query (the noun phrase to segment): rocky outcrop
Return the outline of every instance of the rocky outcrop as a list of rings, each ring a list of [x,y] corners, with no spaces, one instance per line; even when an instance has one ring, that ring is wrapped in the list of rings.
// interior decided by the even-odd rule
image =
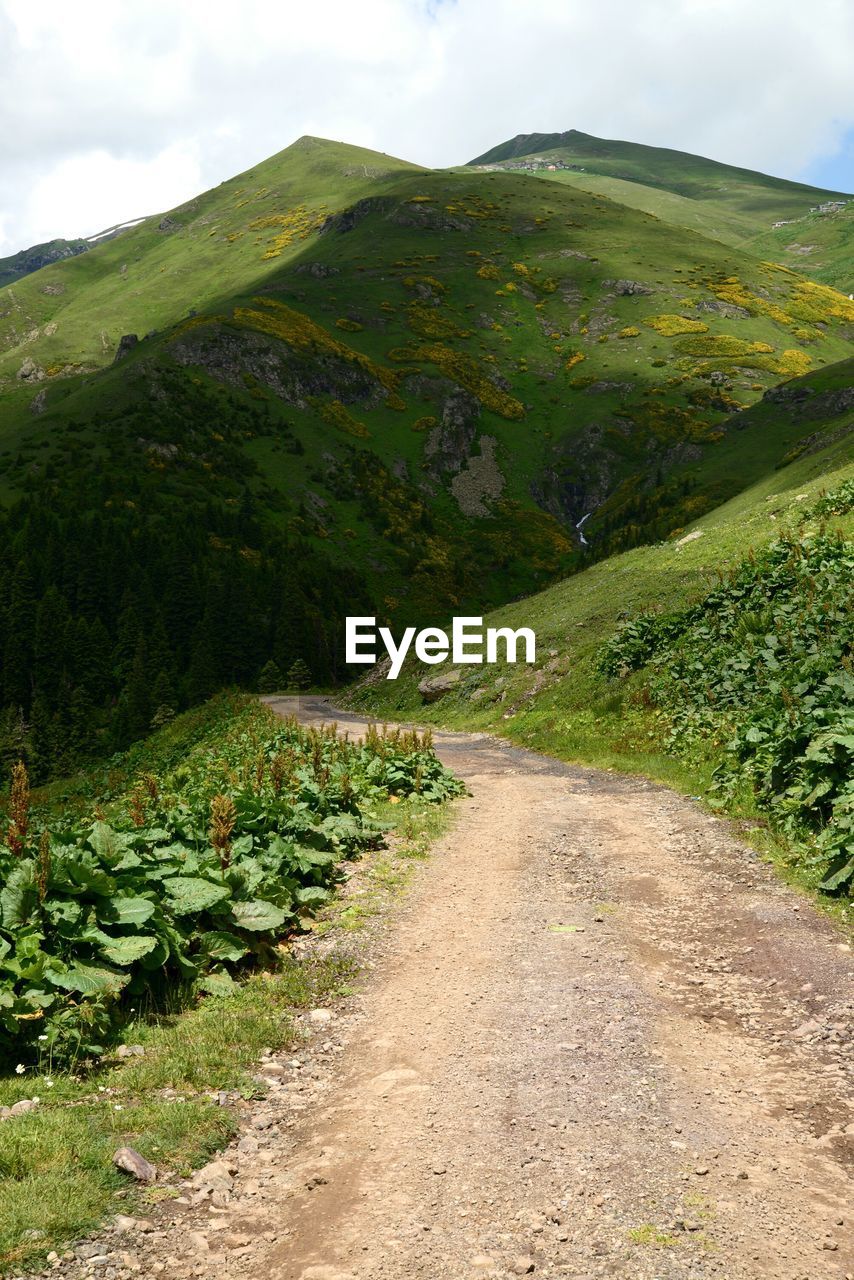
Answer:
[[[179,365],[201,367],[213,377],[232,386],[245,387],[247,374],[270,389],[283,401],[301,409],[307,408],[311,397],[330,394],[345,404],[360,403],[379,404],[387,395],[387,391],[363,367],[332,354],[303,355],[284,344],[252,332],[233,333],[211,326],[189,330],[175,338],[171,345],[171,354]]]
[[[345,210],[329,215],[319,228],[319,235],[334,233],[347,233],[353,230],[365,218],[372,214],[388,215],[398,202],[388,197],[367,197],[357,202]]]
[[[139,340],[138,335],[133,333],[121,335],[114,359],[114,364],[119,362],[128,355],[131,350],[138,344]]]
[[[496,460],[497,439],[491,436],[485,435],[480,438],[480,454],[469,458],[465,466],[451,481],[451,490],[463,514],[473,518],[484,518],[491,514],[489,503],[497,501],[504,488],[505,480]]]
[[[603,283],[605,287],[610,287],[615,294],[619,296],[644,295],[650,295],[654,292],[653,288],[641,282],[627,279],[618,279],[611,281],[606,280]]]
[[[750,318],[750,312],[746,309],[737,305],[717,300],[704,299],[695,303],[698,311],[715,314],[730,319],[746,319]]]
[[[17,381],[28,383],[32,383],[44,380],[46,375],[45,370],[30,357],[25,358],[16,374]]]
[[[6,258],[0,258],[0,287],[15,281],[44,267],[87,251],[91,246],[86,240],[71,240],[58,239],[23,250]],[[44,286],[43,292],[62,292],[61,287]]]
[[[462,388],[456,387],[448,395],[443,406],[441,422],[429,434],[425,442],[424,458],[426,471],[435,478],[445,475],[459,473],[467,463],[472,453],[481,406],[476,397]]]
[[[304,263],[300,264],[294,268],[294,274],[307,274],[316,279],[324,279],[340,273],[340,267],[317,261],[316,262]]]
[[[462,672],[457,668],[453,668],[447,671],[442,672],[434,676],[424,678],[418,685],[418,689],[424,703],[431,703],[439,700],[456,687],[461,682]]]

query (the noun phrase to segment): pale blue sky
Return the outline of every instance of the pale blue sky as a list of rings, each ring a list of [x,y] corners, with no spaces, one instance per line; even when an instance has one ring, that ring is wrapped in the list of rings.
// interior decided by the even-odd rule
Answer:
[[[854,128],[847,131],[843,138],[841,147],[832,155],[818,159],[807,166],[801,179],[816,185],[854,194]]]

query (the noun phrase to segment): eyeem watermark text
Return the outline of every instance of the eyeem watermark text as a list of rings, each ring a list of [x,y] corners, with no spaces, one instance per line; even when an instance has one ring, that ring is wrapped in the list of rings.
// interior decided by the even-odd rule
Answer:
[[[433,666],[449,658],[456,664],[498,663],[500,645],[503,660],[511,664],[521,660],[530,665],[536,661],[536,636],[530,628],[513,629],[506,627],[484,629],[482,617],[458,617],[453,619],[451,637],[441,628],[429,627],[417,632],[415,627],[406,628],[398,645],[388,627],[377,627],[375,617],[362,616],[346,618],[346,637],[345,660],[348,664],[373,664],[378,660],[377,647],[379,638],[391,661],[387,679],[397,679],[411,647],[419,661]],[[524,651],[524,659],[518,657],[520,645]]]

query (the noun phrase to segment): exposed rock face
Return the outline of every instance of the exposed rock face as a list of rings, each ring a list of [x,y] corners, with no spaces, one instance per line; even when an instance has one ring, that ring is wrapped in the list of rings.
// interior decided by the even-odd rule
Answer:
[[[457,667],[424,679],[419,683],[418,688],[424,702],[429,703],[437,701],[459,684],[463,674]]]
[[[181,224],[171,217],[167,215],[162,218],[157,227],[158,232],[171,233],[181,229]]]
[[[463,514],[471,517],[482,518],[491,514],[487,503],[496,501],[503,491],[505,480],[496,460],[497,439],[485,435],[480,438],[480,455],[469,458],[465,466],[451,481],[451,490]]]
[[[363,219],[371,214],[387,215],[395,206],[397,202],[389,197],[368,197],[358,201],[348,209],[329,215],[319,229],[319,234],[323,235],[331,232],[344,233],[352,231]]]
[[[616,417],[602,419],[602,423],[591,423],[580,436],[568,443],[565,454],[558,454],[531,485],[531,493],[538,505],[564,524],[575,529],[581,519],[601,506],[616,485],[613,460],[601,442],[606,430],[629,434],[631,428],[629,423]]]
[[[751,315],[746,309],[737,305],[718,300],[702,299],[695,304],[698,311],[720,315],[726,318],[735,319],[733,318],[746,319]]]
[[[825,391],[818,391],[811,386],[798,383],[783,383],[766,391],[762,401],[774,404],[787,405],[802,409],[798,416],[807,417],[831,417],[840,415],[854,407],[854,385]]]
[[[427,472],[437,478],[443,474],[458,474],[468,461],[471,455],[481,408],[480,403],[470,392],[458,387],[449,392],[444,404],[441,423],[430,432],[425,443],[425,465]]]
[[[138,344],[139,340],[138,335],[131,333],[123,335],[120,339],[114,359],[114,363],[118,363],[122,359]]]
[[[619,296],[642,295],[650,295],[654,292],[653,288],[640,282],[626,279],[619,279],[612,281],[604,281],[606,287],[610,286],[615,294]]]
[[[31,383],[40,381],[44,379],[46,375],[44,369],[35,362],[31,357],[26,357],[16,375],[18,381]]]
[[[294,274],[307,274],[317,279],[324,279],[340,273],[340,268],[333,265],[321,262],[312,262],[310,263],[302,263],[294,268]]]
[[[46,406],[47,392],[43,389],[35,395],[30,403],[30,412],[35,416],[42,414],[45,410]]]
[[[8,257],[0,259],[0,287],[15,281],[46,266],[87,251],[91,247],[86,240],[67,241],[61,238],[20,251]],[[42,291],[46,293],[63,291],[61,286],[45,286]]]
[[[176,362],[184,366],[198,365],[214,377],[233,386],[245,386],[244,374],[250,374],[287,403],[302,409],[307,408],[309,397],[330,393],[345,404],[360,402],[379,403],[387,396],[386,390],[362,368],[332,354],[304,357],[283,343],[250,332],[235,334],[212,328],[190,330],[172,342],[171,353]]]

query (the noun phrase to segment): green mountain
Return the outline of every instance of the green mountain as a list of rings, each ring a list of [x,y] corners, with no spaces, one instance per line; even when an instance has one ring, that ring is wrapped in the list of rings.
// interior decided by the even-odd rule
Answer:
[[[842,193],[828,191],[722,163],[681,151],[615,140],[600,139],[573,129],[564,133],[518,135],[469,162],[470,166],[526,167],[539,163],[569,166],[560,172],[566,180],[611,179],[645,188],[639,199],[649,201],[649,188],[704,205],[721,219],[721,228],[734,236],[739,228],[744,238],[766,231],[777,220],[803,216],[822,202],[848,198]],[[667,201],[647,211],[663,216],[659,209],[668,211],[675,222],[679,205]],[[601,189],[604,193],[619,199],[626,187]],[[574,174],[584,174],[584,179],[572,178]]]
[[[779,430],[742,413],[784,380],[835,365],[850,355],[854,304],[842,294],[740,249],[565,184],[536,182],[526,173],[427,170],[375,153],[307,137],[254,169],[75,258],[53,264],[0,292],[0,639],[5,655],[2,696],[10,745],[27,725],[44,768],[55,767],[66,742],[82,750],[93,708],[104,708],[95,737],[122,745],[163,714],[231,681],[251,684],[270,657],[284,673],[300,659],[319,681],[342,679],[343,614],[369,611],[397,624],[492,607],[536,589],[608,552],[666,535],[764,475],[816,430],[807,417]]]

